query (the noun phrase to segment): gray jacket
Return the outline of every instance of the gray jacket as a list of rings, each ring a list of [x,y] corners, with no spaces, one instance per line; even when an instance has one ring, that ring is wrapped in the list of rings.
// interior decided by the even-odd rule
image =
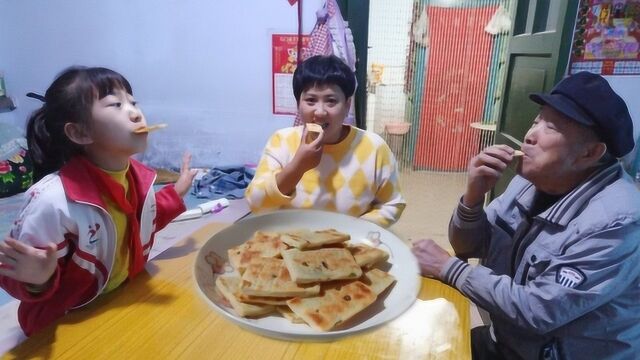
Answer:
[[[537,216],[531,218],[530,227],[523,227],[536,190],[531,183],[520,177],[515,177],[505,192],[483,210],[481,206],[469,209],[460,203],[451,220],[449,234],[451,243],[460,258],[480,257],[483,265],[473,267],[457,258],[450,259],[440,274],[443,280],[456,288],[491,314],[494,334],[499,344],[511,357],[579,359],[631,359],[640,357],[640,192],[618,163],[599,171]]]

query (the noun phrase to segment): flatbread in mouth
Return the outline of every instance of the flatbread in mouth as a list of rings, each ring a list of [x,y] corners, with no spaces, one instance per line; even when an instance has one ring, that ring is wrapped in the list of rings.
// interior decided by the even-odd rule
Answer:
[[[164,128],[168,126],[167,124],[155,124],[153,125],[152,125],[140,127],[134,130],[133,132],[139,134],[146,133],[160,129]]]
[[[316,140],[320,133],[324,131],[322,126],[318,124],[314,123],[307,123],[305,124],[306,130],[306,136],[305,141],[306,143],[310,143]]]

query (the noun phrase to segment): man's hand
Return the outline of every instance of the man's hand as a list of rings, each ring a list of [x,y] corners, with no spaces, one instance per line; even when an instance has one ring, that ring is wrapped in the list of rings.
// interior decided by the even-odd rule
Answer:
[[[57,248],[54,243],[50,243],[42,250],[20,242],[12,238],[8,237],[0,244],[0,275],[6,276],[21,282],[36,285],[45,285],[54,273],[57,267]]]
[[[467,190],[463,197],[463,205],[471,207],[478,205],[484,199],[484,195],[494,187],[508,165],[513,159],[514,150],[510,147],[506,145],[496,145],[487,148],[471,159],[468,168],[468,177]]]
[[[192,184],[193,179],[198,171],[190,169],[191,154],[188,152],[184,152],[182,159],[181,168],[179,177],[174,186],[175,190],[181,197],[185,196],[190,189]]]
[[[413,243],[412,251],[418,261],[422,275],[428,277],[432,277],[439,278],[442,269],[447,261],[452,256],[432,240],[430,239],[424,239]]]

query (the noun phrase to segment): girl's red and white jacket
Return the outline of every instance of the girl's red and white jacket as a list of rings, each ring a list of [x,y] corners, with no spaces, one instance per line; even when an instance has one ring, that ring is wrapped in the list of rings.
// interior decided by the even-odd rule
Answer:
[[[110,276],[116,252],[116,231],[114,222],[107,211],[99,189],[80,160],[72,159],[58,172],[48,175],[32,186],[27,192],[27,200],[11,230],[11,237],[35,247],[43,247],[50,242],[57,244],[58,265],[49,287],[45,292],[35,295],[27,291],[25,284],[7,277],[0,276],[0,285],[11,295],[21,301],[18,311],[19,323],[27,336],[48,325],[70,310],[88,304],[101,293]],[[138,219],[140,224],[140,238],[145,263],[152,245],[155,233],[164,227],[173,219],[185,210],[184,203],[171,184],[156,192],[152,191],[156,172],[131,158],[130,168],[134,182],[139,199]]]

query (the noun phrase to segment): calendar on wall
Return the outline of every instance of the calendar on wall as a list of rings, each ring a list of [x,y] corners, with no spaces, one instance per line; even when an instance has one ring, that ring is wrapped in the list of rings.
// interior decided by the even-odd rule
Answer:
[[[272,34],[272,94],[273,114],[294,115],[297,113],[297,104],[294,97],[292,85],[293,73],[297,67],[298,51],[298,35],[294,34]],[[307,35],[303,35],[302,40],[302,46],[301,59],[304,59],[304,52],[309,44],[311,38]]]
[[[640,0],[581,0],[576,21],[568,72],[572,74],[582,71],[587,71],[603,75],[640,75]]]

